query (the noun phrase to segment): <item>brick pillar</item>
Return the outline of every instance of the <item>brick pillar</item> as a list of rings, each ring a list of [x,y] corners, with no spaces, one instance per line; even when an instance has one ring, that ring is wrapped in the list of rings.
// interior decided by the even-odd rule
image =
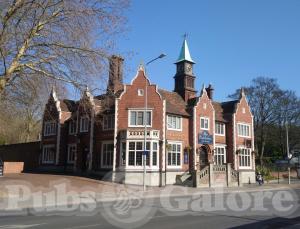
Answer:
[[[214,176],[213,167],[213,163],[209,163],[209,187],[212,187],[214,184]]]

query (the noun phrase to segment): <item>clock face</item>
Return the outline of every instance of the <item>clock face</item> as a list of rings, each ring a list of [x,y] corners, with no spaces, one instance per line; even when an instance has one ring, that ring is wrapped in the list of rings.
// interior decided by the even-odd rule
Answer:
[[[188,64],[187,63],[186,68],[187,73],[192,73],[192,65]]]

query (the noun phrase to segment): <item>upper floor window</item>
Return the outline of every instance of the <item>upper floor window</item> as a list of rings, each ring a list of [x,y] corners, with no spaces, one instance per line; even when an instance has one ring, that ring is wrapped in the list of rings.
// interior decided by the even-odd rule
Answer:
[[[182,118],[180,116],[176,116],[168,115],[167,118],[168,129],[171,130],[182,130]]]
[[[209,118],[203,117],[201,117],[200,120],[200,128],[204,130],[209,130]]]
[[[219,135],[225,136],[225,124],[223,123],[216,122],[215,131],[216,134]]]
[[[114,115],[105,115],[103,118],[103,130],[110,130],[114,129],[114,121],[115,123]]]
[[[76,144],[69,144],[68,147],[68,153],[67,162],[70,163],[70,164],[75,162],[76,148]]]
[[[130,112],[129,110],[129,126],[133,127],[134,126],[145,126],[145,120],[148,127],[152,125],[152,111],[147,111],[146,114],[146,121],[145,119],[145,111],[136,111],[131,110]]]
[[[88,132],[89,128],[89,118],[87,117],[81,117],[80,122],[80,132]]]
[[[56,122],[54,121],[47,121],[46,123],[45,121],[44,128],[44,136],[48,136],[55,135],[56,133]]]
[[[243,137],[248,137],[252,136],[250,134],[250,125],[246,124],[243,124],[239,123],[238,126],[238,136]]]
[[[69,122],[69,133],[70,135],[75,134],[76,134],[76,128],[77,130],[76,126],[76,122],[72,120],[72,121]]]

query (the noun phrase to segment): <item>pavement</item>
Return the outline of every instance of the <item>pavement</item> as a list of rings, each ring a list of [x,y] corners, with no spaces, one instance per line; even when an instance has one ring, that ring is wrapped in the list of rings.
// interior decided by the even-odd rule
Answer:
[[[262,186],[255,184],[247,184],[242,187],[206,188],[197,189],[178,186],[156,187],[150,187],[144,192],[140,186],[114,184],[114,183],[79,177],[58,175],[40,174],[18,174],[0,178],[0,190],[7,196],[0,197],[0,229],[5,228],[67,228],[71,229],[90,228],[179,228],[187,227],[196,228],[300,228],[300,210],[299,206],[300,192],[300,182],[294,181],[294,184],[266,184]],[[288,206],[292,203],[293,208],[285,211],[277,211],[277,207]],[[282,204],[280,199],[290,197]],[[262,199],[256,199],[262,194]],[[27,192],[28,197],[24,197]],[[68,196],[68,200],[63,199]]]

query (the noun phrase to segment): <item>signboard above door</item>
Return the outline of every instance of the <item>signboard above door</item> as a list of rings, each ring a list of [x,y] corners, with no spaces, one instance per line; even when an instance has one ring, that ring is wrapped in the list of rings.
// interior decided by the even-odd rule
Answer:
[[[198,140],[198,144],[213,144],[213,136],[209,134],[209,132],[205,130],[206,131],[204,131],[201,133],[199,133]]]

